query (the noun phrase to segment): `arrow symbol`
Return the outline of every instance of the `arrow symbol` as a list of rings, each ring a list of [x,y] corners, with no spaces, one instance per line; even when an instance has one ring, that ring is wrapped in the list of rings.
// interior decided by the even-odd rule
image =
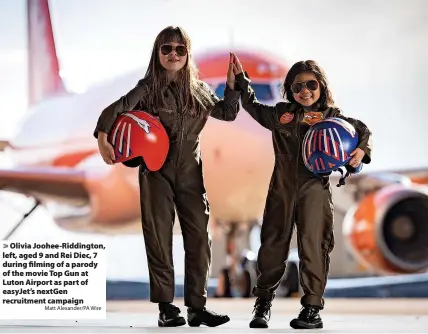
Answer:
[[[7,244],[3,244],[3,248],[8,248],[8,245]]]

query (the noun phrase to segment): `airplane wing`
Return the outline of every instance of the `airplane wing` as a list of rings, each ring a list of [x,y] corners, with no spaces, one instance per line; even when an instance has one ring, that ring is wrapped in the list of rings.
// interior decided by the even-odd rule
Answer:
[[[415,168],[384,170],[364,172],[363,168],[363,172],[352,176],[345,182],[350,183],[358,183],[363,180],[367,180],[367,178],[374,179],[388,183],[405,183],[410,182],[422,184],[428,184],[428,167],[415,167]],[[330,176],[333,181],[340,179],[340,173],[335,173]]]
[[[0,190],[16,192],[40,199],[47,198],[53,198],[65,201],[74,201],[78,200],[83,201],[88,201],[88,193],[84,186],[84,172],[67,168],[33,167],[27,167],[23,168],[0,168]]]

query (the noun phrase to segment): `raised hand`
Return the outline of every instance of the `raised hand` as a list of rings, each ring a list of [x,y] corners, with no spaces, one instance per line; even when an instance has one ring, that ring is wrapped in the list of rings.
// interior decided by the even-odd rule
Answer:
[[[227,83],[230,88],[233,89],[235,88],[235,76],[240,73],[242,72],[242,66],[234,53],[230,53],[229,68],[228,67],[227,78]]]
[[[231,53],[232,59],[231,59],[234,65],[233,68],[234,74],[235,76],[243,72],[243,68],[242,65],[239,60],[235,53]]]

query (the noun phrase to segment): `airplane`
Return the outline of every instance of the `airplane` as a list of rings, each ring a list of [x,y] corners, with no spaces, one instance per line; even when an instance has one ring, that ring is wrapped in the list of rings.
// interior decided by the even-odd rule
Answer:
[[[1,159],[0,190],[27,195],[35,199],[34,205],[9,232],[0,226],[4,240],[15,236],[40,206],[48,210],[56,225],[67,231],[88,234],[121,235],[126,237],[132,234],[141,235],[139,195],[136,169],[125,168],[121,163],[110,167],[104,163],[99,154],[96,141],[92,134],[94,126],[101,110],[134,86],[145,71],[138,71],[99,85],[81,94],[68,92],[60,76],[60,66],[56,52],[48,1],[37,1],[27,0],[28,38],[28,81],[29,109],[16,136],[7,142],[3,141],[5,145]],[[240,193],[246,182],[244,175],[251,172],[260,186],[267,184],[259,178],[263,166],[255,164],[250,168],[246,159],[229,169],[228,164],[232,156],[241,158],[242,141],[232,146],[231,141],[241,131],[240,138],[254,147],[260,146],[253,134],[259,130],[252,121],[249,128],[245,123],[251,119],[241,112],[235,125],[210,119],[202,137],[205,171],[214,175],[205,179],[207,190],[210,194],[210,204],[213,217],[230,220],[256,214],[242,208],[239,212],[233,208],[235,198],[241,198],[246,202],[250,200],[262,209],[259,198],[251,194]],[[239,56],[254,79],[258,92],[268,94],[265,98],[277,98],[276,87],[288,70],[280,61],[276,67],[265,54],[243,51]],[[212,50],[207,55],[196,55],[201,75],[221,96],[223,90],[220,86],[225,82],[224,74],[227,70],[228,54],[222,50]],[[135,245],[135,253],[144,254],[144,250]],[[182,242],[179,238],[174,240],[174,248]],[[179,224],[175,222],[175,233],[179,235]],[[232,181],[239,187],[229,187]],[[214,181],[223,178],[221,185]],[[235,177],[238,171],[243,177]],[[144,261],[142,254],[138,260]],[[176,273],[184,271],[177,268]],[[215,245],[219,238],[214,238]],[[216,272],[215,263],[212,270]]]
[[[141,234],[139,195],[136,171],[119,164],[111,166],[105,164],[99,154],[96,141],[92,134],[101,110],[132,88],[141,77],[143,71],[133,72],[97,86],[81,94],[68,92],[59,74],[60,68],[56,53],[48,2],[28,0],[29,96],[29,109],[17,135],[5,144],[2,158],[13,163],[0,169],[0,189],[33,197],[36,201],[31,213],[40,205],[46,207],[57,225],[66,230],[88,234],[120,235]],[[337,236],[343,226],[343,238],[336,237],[336,247],[331,261],[332,275],[343,276],[370,274],[384,275],[421,272],[428,268],[428,251],[422,242],[428,235],[425,221],[428,196],[426,189],[428,174],[426,170],[410,170],[362,174],[353,176],[347,181],[347,187],[333,188]],[[236,226],[244,230],[247,237],[254,227],[259,228],[274,160],[271,134],[255,122],[245,111],[241,110],[235,122],[223,122],[210,118],[202,134],[201,141],[206,186],[211,206],[211,226],[214,235],[213,274],[221,270],[224,255],[215,244],[222,244],[225,231]],[[260,101],[267,104],[273,104],[281,99],[278,87],[288,71],[286,63],[274,56],[252,50],[235,50],[252,80],[252,84]],[[203,80],[209,83],[220,97],[223,91],[229,50],[212,50],[195,56]],[[3,239],[9,239],[26,219],[22,219]],[[179,233],[179,224],[175,223],[175,233]]]

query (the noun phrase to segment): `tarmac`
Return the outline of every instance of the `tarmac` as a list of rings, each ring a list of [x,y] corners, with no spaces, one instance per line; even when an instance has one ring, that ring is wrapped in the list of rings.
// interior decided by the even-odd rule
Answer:
[[[268,329],[249,329],[255,299],[208,299],[207,308],[219,313],[228,314],[232,320],[220,327],[212,328],[204,327],[192,328],[187,325],[175,328],[157,328],[157,305],[144,301],[123,302],[117,301],[107,303],[107,314],[105,320],[8,320],[0,320],[0,333],[206,333],[237,333],[260,332],[283,333],[303,333],[302,330],[293,330],[288,324],[298,313],[301,307],[298,298],[273,300],[272,314]],[[324,309],[321,314],[324,324],[324,328],[315,330],[303,330],[306,333],[428,333],[428,299],[336,299],[326,299]],[[182,309],[182,313],[185,317],[186,311],[182,299],[176,299],[175,304]]]

